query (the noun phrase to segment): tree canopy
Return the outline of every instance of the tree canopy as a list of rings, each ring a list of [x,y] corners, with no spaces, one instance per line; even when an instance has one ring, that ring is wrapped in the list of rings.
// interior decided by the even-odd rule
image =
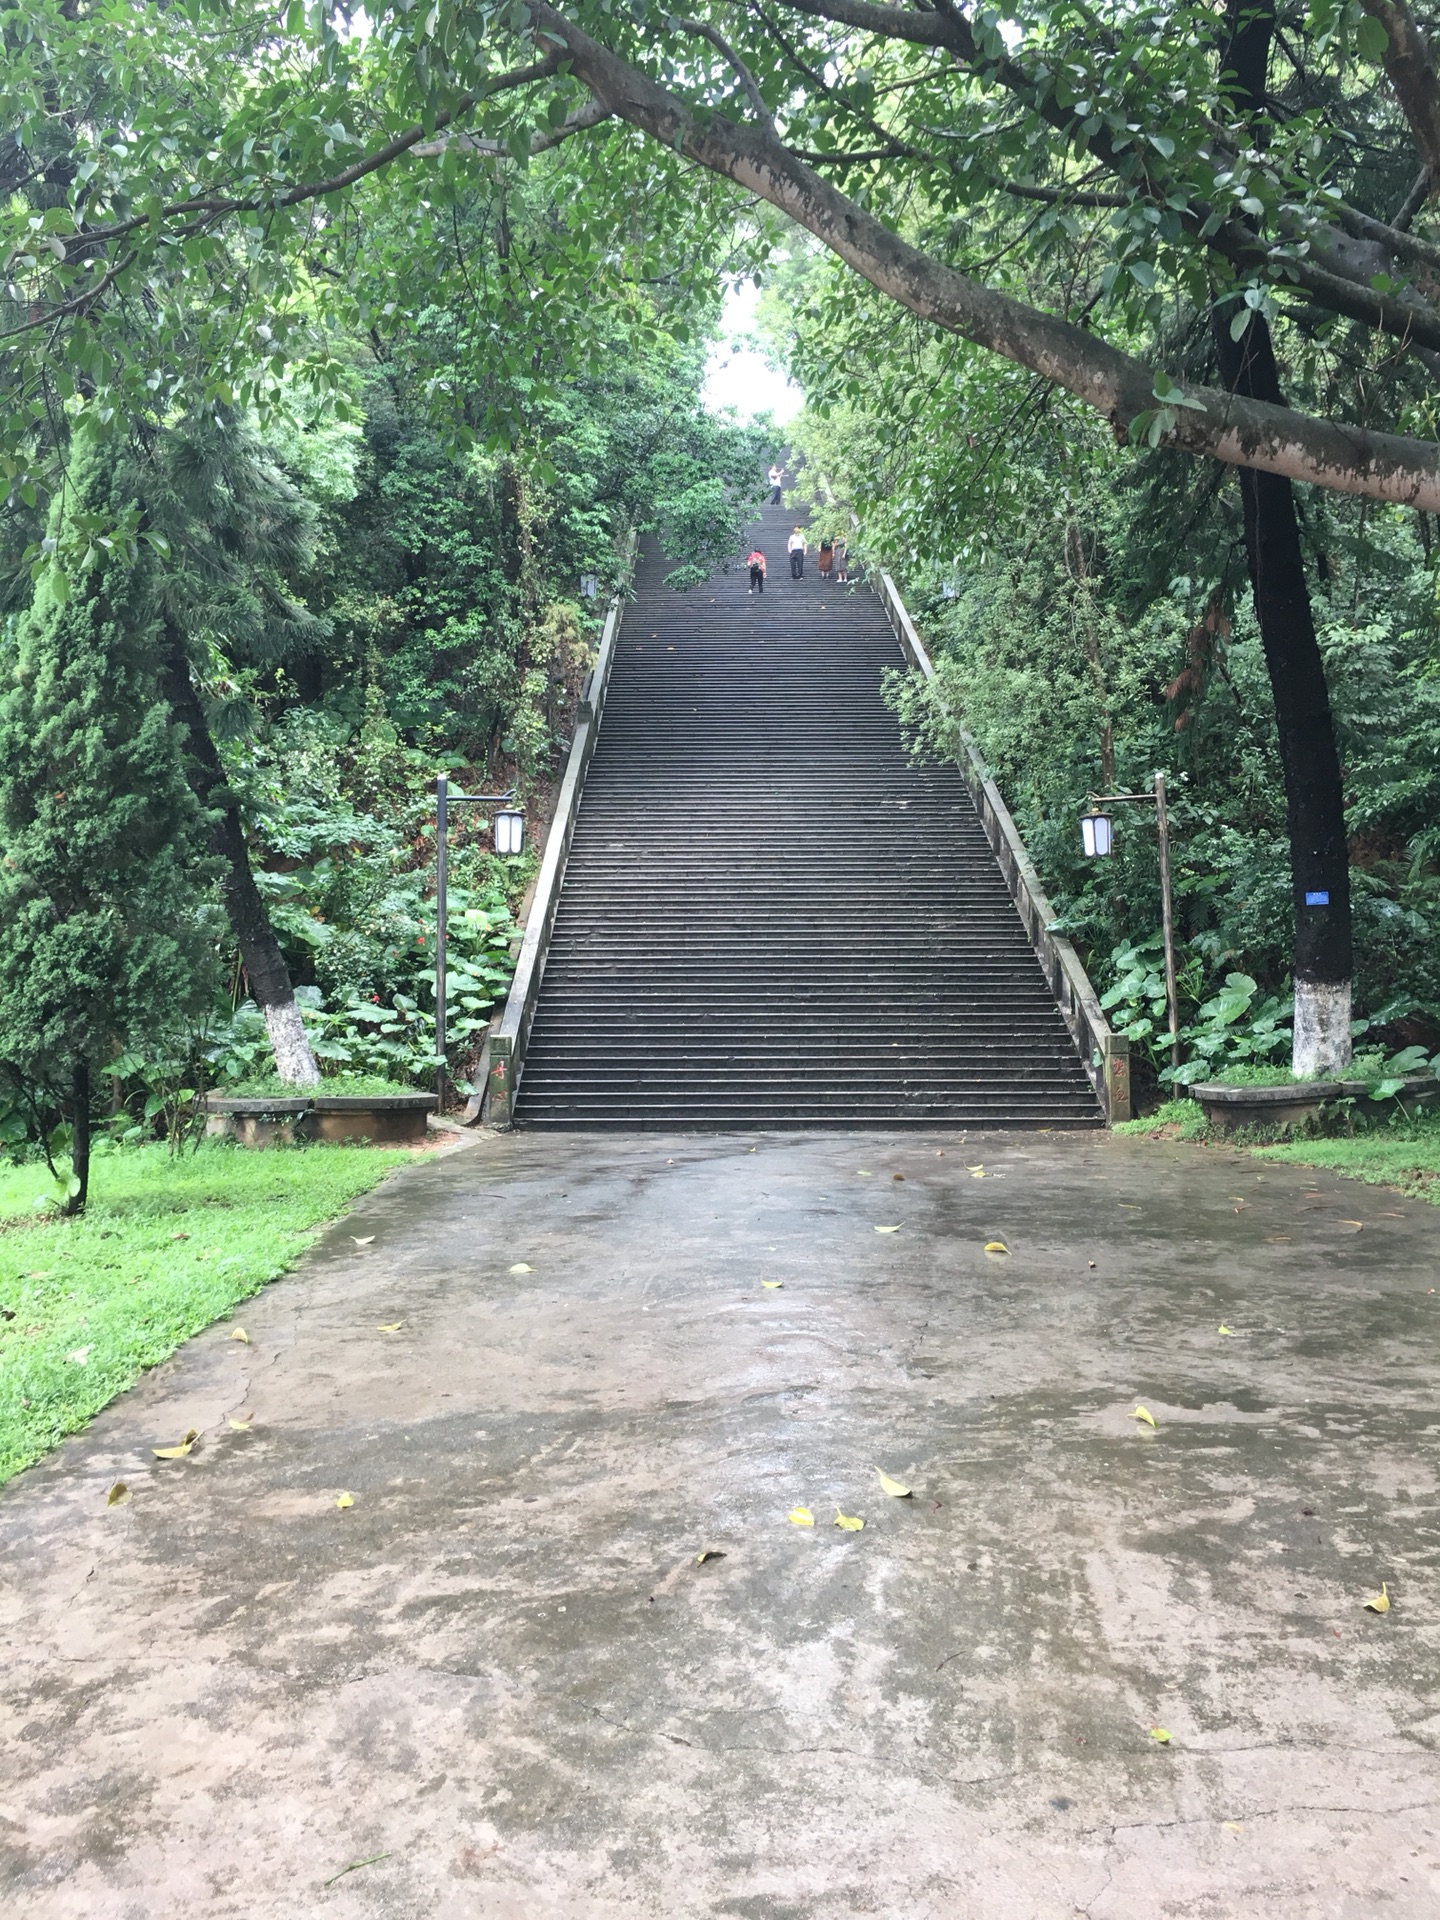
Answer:
[[[335,324],[388,331],[408,318],[419,260],[433,272],[438,230],[481,180],[500,210],[483,244],[448,261],[454,326],[486,344],[498,391],[485,397],[486,426],[502,432],[527,405],[528,350],[537,326],[563,342],[567,373],[605,352],[617,314],[645,334],[655,300],[695,290],[733,248],[731,214],[746,201],[780,209],[902,306],[1072,392],[1121,434],[1378,498],[1440,507],[1431,389],[1440,338],[1440,245],[1424,236],[1440,85],[1405,0],[1321,0],[1278,17],[1273,107],[1261,129],[1216,54],[1225,18],[1200,5],[908,7],[857,0],[715,3],[686,18],[646,5],[369,7],[77,6],[51,0],[6,11],[10,314],[3,341],[12,406],[4,434],[11,481],[23,490],[41,483],[28,456],[38,424],[65,407],[263,401],[300,370],[318,387],[340,388]],[[1189,376],[1174,324],[1215,302],[1236,330],[1255,311],[1305,342],[1306,388],[1285,405],[1226,392]],[[552,222],[514,251],[506,240],[502,181],[549,154],[562,179]],[[997,237],[996,206],[1024,210],[1024,221]]]

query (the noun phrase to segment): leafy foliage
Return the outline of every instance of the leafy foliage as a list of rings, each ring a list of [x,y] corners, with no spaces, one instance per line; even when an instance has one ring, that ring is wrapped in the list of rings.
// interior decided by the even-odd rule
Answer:
[[[59,576],[47,577],[5,651],[11,686],[0,704],[0,831],[6,856],[0,870],[0,1057],[13,1080],[25,1087],[69,1088],[77,1068],[98,1068],[119,1050],[167,1032],[207,997],[209,942],[197,890],[204,823],[185,780],[169,710],[157,692],[157,607],[153,567],[142,548],[132,552],[101,539],[69,592],[58,591]],[[119,523],[129,510],[118,484],[114,448],[86,447],[77,455],[72,483],[77,511]]]
[[[1246,590],[1234,483],[1223,474],[1180,474],[1164,456],[1106,447],[1064,404],[1027,408],[1015,382],[981,380],[974,353],[914,336],[887,345],[874,299],[834,289],[834,270],[803,251],[788,271],[788,320],[767,322],[772,349],[813,382],[825,412],[808,411],[794,430],[824,512],[857,517],[860,545],[896,573],[936,663],[933,691],[897,673],[892,696],[917,742],[953,753],[959,723],[974,735],[1005,793],[1062,919],[1112,1004],[1155,1073],[1165,1065],[1158,949],[1160,903],[1152,812],[1118,807],[1114,858],[1085,862],[1076,824],[1092,793],[1147,790],[1155,768],[1167,771],[1180,960],[1180,1025],[1208,1065],[1278,1057],[1289,1023],[1216,1020],[1231,973],[1257,981],[1254,1009],[1286,1003],[1292,918],[1284,793],[1264,658]],[[1344,768],[1357,941],[1356,1012],[1367,1021],[1383,1016],[1395,1042],[1440,1038],[1440,865],[1433,825],[1440,802],[1440,647],[1431,525],[1423,516],[1307,497],[1302,522]],[[863,353],[868,382],[860,402],[843,398],[835,379]],[[1151,996],[1133,979],[1138,965],[1148,973]],[[856,353],[835,353],[837,333]]]

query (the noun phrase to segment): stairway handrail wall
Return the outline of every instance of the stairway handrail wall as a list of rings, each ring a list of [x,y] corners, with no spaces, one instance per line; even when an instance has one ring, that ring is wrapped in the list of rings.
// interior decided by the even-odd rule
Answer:
[[[564,876],[577,820],[585,776],[596,746],[627,593],[623,584],[610,603],[595,662],[581,693],[574,735],[549,832],[504,1013],[489,1039],[489,1061],[483,1112],[486,1123],[501,1130],[512,1125],[514,1101],[539,992]],[[635,542],[632,533],[627,553],[627,578],[633,569]]]
[[[1022,838],[974,740],[966,728],[956,722],[962,749],[958,762],[1015,905],[1104,1112],[1110,1125],[1131,1118],[1128,1039],[1110,1028],[1073,943],[1053,930],[1055,916]],[[928,683],[936,680],[933,664],[891,575],[882,570],[867,574],[908,662]],[[942,711],[953,720],[951,709],[942,702]]]

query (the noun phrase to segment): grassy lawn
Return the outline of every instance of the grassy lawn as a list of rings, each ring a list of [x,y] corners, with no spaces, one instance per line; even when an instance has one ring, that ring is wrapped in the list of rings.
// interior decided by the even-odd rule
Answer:
[[[1440,1114],[1422,1114],[1395,1126],[1381,1126],[1349,1137],[1304,1139],[1277,1144],[1260,1144],[1212,1133],[1197,1102],[1184,1100],[1168,1102],[1148,1117],[1116,1127],[1117,1133],[1183,1140],[1245,1148],[1257,1157],[1330,1170],[1371,1183],[1392,1187],[1405,1194],[1440,1206]]]
[[[354,1199],[413,1156],[409,1151],[321,1145],[256,1152],[213,1141],[176,1160],[160,1145],[99,1157],[92,1165],[90,1205],[84,1217],[74,1221],[32,1211],[33,1199],[51,1188],[44,1166],[0,1167],[0,1483],[44,1454],[188,1338],[295,1263],[320,1226],[344,1213]]]
[[[1396,1133],[1378,1132],[1347,1139],[1317,1140],[1254,1148],[1255,1156],[1336,1171],[1367,1182],[1393,1187],[1409,1196],[1424,1199],[1440,1207],[1440,1125],[1430,1124],[1422,1128],[1406,1129]]]

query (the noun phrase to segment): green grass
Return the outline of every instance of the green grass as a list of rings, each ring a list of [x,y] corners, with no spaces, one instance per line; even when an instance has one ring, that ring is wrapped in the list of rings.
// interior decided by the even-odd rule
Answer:
[[[1440,1121],[1422,1120],[1400,1128],[1371,1131],[1347,1138],[1318,1139],[1252,1149],[1256,1156],[1334,1171],[1373,1184],[1385,1185],[1440,1207]]]
[[[1258,1157],[1326,1169],[1367,1182],[1392,1187],[1405,1194],[1440,1206],[1440,1112],[1422,1113],[1392,1125],[1379,1120],[1368,1125],[1363,1106],[1356,1111],[1363,1130],[1343,1137],[1309,1137],[1277,1143],[1257,1144],[1243,1132],[1222,1133],[1209,1128],[1199,1103],[1189,1100],[1168,1101],[1151,1114],[1113,1129],[1118,1134],[1143,1137],[1157,1135],[1231,1149],[1246,1148]]]
[[[1189,1140],[1206,1139],[1209,1129],[1202,1107],[1193,1099],[1183,1098],[1166,1101],[1150,1114],[1115,1126],[1114,1133],[1129,1136],[1145,1136],[1174,1130],[1174,1137]]]
[[[428,1090],[373,1074],[344,1074],[324,1075],[317,1087],[304,1088],[281,1082],[276,1074],[257,1076],[213,1087],[210,1091],[220,1097],[344,1097],[389,1096]]]
[[[248,1151],[219,1140],[175,1160],[162,1145],[103,1155],[92,1164],[90,1206],[76,1221],[34,1212],[32,1203],[52,1186],[43,1164],[0,1167],[0,1483],[50,1450],[188,1338],[294,1264],[320,1228],[412,1154],[346,1145]]]

